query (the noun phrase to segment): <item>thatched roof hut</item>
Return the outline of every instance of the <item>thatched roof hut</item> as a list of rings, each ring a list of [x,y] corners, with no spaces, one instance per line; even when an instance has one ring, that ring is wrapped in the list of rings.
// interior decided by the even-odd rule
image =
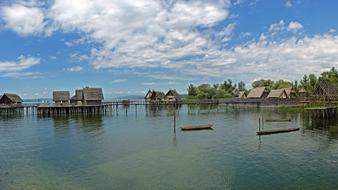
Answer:
[[[165,97],[164,97],[166,101],[179,101],[181,100],[181,96],[179,94],[176,90],[169,90],[165,95]]]
[[[83,88],[82,92],[83,96],[83,100],[86,101],[100,101],[104,100],[103,92],[102,88],[93,88],[85,87],[87,88]],[[80,91],[79,94],[81,94]]]
[[[146,95],[145,98],[146,101],[161,101],[165,98],[165,94],[162,92],[161,91],[149,90]]]
[[[285,90],[286,89],[279,89],[275,90],[271,90],[267,97],[268,98],[274,98],[283,99],[288,98],[288,96]],[[291,90],[290,91],[291,93]]]
[[[246,93],[245,91],[239,91],[238,98],[244,99],[247,98]]]
[[[144,98],[145,99],[148,100],[146,99],[150,100],[152,96],[154,91],[150,90],[149,89]]]
[[[53,101],[56,102],[69,102],[70,98],[70,95],[69,91],[54,91],[53,94]]]
[[[0,100],[0,104],[8,105],[15,104],[22,104],[23,101],[19,95],[10,93],[5,93],[1,96]]]
[[[266,88],[267,87],[258,87],[251,89],[248,95],[247,94],[247,98],[265,98],[267,96],[268,92]]]
[[[246,92],[245,91],[241,91],[237,89],[233,90],[232,93],[233,97],[238,98],[239,98],[243,99],[247,97],[246,94]]]

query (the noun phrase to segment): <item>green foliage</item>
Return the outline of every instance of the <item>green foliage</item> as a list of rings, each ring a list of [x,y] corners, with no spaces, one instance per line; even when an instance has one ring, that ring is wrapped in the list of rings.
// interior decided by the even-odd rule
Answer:
[[[196,87],[194,85],[190,84],[188,88],[188,99],[213,99],[228,98],[232,96],[232,91],[237,88],[235,84],[234,86],[231,80],[227,80],[220,84],[212,84],[214,85],[206,84],[202,84]]]
[[[240,81],[238,84],[238,90],[241,91],[246,91],[245,84],[243,81]]]
[[[267,79],[263,79],[255,81],[252,83],[252,87],[254,88],[259,87],[265,87],[270,90],[273,89],[274,81],[270,80],[271,79],[265,80]]]
[[[263,79],[252,82],[252,86],[253,88],[260,87],[265,87],[269,90],[285,88],[290,88],[292,87],[292,83],[288,81],[283,80],[273,81],[269,79],[268,80],[264,79]]]
[[[190,84],[188,88],[188,96],[197,96],[197,91],[196,86],[195,88],[193,84]]]

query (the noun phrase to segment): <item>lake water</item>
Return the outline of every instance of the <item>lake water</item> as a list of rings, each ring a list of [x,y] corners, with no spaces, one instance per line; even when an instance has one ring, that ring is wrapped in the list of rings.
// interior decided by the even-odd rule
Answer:
[[[308,190],[327,189],[338,189],[338,122],[311,124],[302,113],[284,113],[269,109],[234,109],[222,107],[191,107],[183,106],[177,110],[177,129],[174,135],[172,109],[164,107],[152,108],[139,106],[136,113],[135,107],[129,107],[127,115],[123,108],[111,114],[91,116],[76,116],[40,117],[31,115],[21,116],[0,116],[0,189],[63,189],[103,189],[134,190],[151,189],[254,189],[304,189]],[[293,118],[291,123],[264,123],[264,129],[287,127],[302,127],[297,132],[257,137],[258,119],[261,115],[264,119],[281,118]],[[207,124],[214,123],[214,130],[187,132],[180,132],[179,127],[192,124]]]

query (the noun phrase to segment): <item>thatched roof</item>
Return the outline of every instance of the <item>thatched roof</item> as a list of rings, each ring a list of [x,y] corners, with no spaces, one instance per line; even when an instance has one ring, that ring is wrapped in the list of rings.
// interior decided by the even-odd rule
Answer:
[[[151,99],[152,95],[153,95],[153,91],[152,90],[148,90],[147,94],[145,95],[145,99]]]
[[[246,98],[246,94],[245,91],[239,91],[238,98]]]
[[[104,98],[102,88],[93,88],[85,87],[87,88],[83,88],[82,93],[83,91],[83,99],[86,101],[102,101]]]
[[[78,88],[75,92],[75,95],[70,99],[75,101],[79,101],[83,100],[83,90],[79,89]]]
[[[287,97],[287,95],[285,89],[278,89],[276,90],[271,90],[267,97],[268,98],[281,98],[283,95],[284,92]]]
[[[263,95],[266,89],[265,87],[258,87],[251,89],[247,97],[248,98],[261,98]]]
[[[298,93],[306,93],[306,90],[302,88],[298,90]]]
[[[181,99],[181,97],[176,90],[169,90],[166,94],[165,96],[173,96],[177,98],[175,99]]]
[[[70,99],[70,95],[69,91],[54,91],[53,94],[53,101],[56,102],[65,101],[69,101]]]
[[[288,97],[290,97],[291,93],[293,92],[292,89],[293,88],[283,88],[285,91]]]
[[[4,93],[3,96],[0,97],[0,100],[3,98],[7,97],[11,102],[16,103],[22,103],[23,101],[19,95],[15,94],[8,93]]]
[[[156,98],[162,99],[166,96],[165,95],[163,92],[159,91],[153,91],[153,97]]]

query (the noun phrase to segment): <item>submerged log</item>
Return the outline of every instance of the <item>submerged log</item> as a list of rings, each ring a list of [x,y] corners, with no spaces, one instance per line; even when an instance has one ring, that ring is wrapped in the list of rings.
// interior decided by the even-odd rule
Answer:
[[[191,126],[181,127],[182,132],[183,131],[196,130],[210,130],[214,129],[211,127],[214,125],[210,124],[206,124],[208,125],[197,125]]]
[[[268,120],[264,120],[267,122],[291,122],[291,119],[266,119]]]
[[[259,131],[258,130],[257,135],[267,135],[271,134],[284,133],[296,131],[300,130],[300,128],[289,128],[285,129],[277,129],[269,130]]]

